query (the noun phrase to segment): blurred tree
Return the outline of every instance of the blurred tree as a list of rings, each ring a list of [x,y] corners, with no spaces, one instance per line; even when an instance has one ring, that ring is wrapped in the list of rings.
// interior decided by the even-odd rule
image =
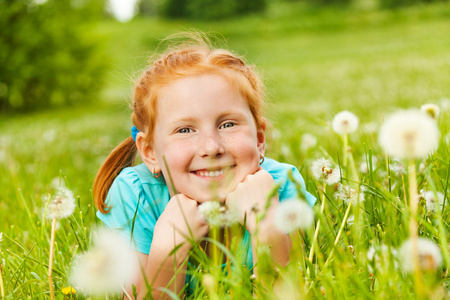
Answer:
[[[140,0],[138,3],[138,14],[142,16],[148,17],[152,17],[156,15],[157,13],[157,0]]]
[[[267,0],[159,0],[157,6],[159,14],[165,17],[172,18],[183,18],[208,20],[228,18],[233,16],[265,11],[267,4]],[[142,2],[148,1],[150,0],[142,0]]]
[[[440,2],[450,2],[449,0],[379,0],[380,4],[380,7],[393,9],[407,6],[411,6],[419,4],[433,3]]]
[[[102,76],[106,68],[105,59],[98,50],[98,42],[96,37],[92,36],[89,27],[95,19],[102,15],[105,1],[89,0],[0,0],[0,111],[30,111],[56,105],[81,103],[90,100],[100,89]]]

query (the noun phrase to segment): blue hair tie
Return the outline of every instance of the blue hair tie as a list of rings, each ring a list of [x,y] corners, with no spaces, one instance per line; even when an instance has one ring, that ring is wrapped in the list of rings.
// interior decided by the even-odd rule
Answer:
[[[139,130],[135,127],[137,126],[133,126],[131,129],[131,134],[134,141],[136,141],[136,137],[139,132]]]

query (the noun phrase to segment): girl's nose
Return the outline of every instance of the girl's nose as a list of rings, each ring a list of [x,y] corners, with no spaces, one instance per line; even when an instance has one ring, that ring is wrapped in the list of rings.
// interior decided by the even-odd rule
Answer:
[[[219,156],[224,153],[224,149],[222,141],[220,137],[215,133],[209,133],[211,134],[206,134],[203,136],[199,146],[199,153],[201,157],[211,157],[213,158]]]

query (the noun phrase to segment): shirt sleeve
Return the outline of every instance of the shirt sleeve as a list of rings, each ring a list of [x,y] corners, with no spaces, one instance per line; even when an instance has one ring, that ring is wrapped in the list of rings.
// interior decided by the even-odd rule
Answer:
[[[138,176],[132,169],[124,169],[114,181],[107,195],[106,204],[110,209],[109,213],[103,214],[97,210],[97,216],[106,226],[112,230],[116,230],[130,242],[130,246],[134,249],[145,254],[149,254],[155,224],[157,219],[150,213],[148,213],[147,201],[145,201],[144,196],[143,189]]]
[[[272,159],[266,158],[262,165],[263,169],[264,169],[270,173],[276,183],[280,185],[278,192],[279,200],[282,201],[287,199],[298,198],[302,198],[306,200],[312,207],[316,201],[316,198],[310,193],[306,189],[304,180],[302,176],[296,167],[290,164],[282,163]]]
[[[280,201],[288,199],[297,198],[302,198],[306,199],[308,203],[312,206],[315,204],[316,200],[315,196],[314,196],[306,190],[305,182],[302,176],[299,172],[297,168],[293,166],[289,166],[291,168],[287,169],[286,180],[284,184],[282,184],[279,190],[279,197]],[[288,176],[290,172],[291,176]]]

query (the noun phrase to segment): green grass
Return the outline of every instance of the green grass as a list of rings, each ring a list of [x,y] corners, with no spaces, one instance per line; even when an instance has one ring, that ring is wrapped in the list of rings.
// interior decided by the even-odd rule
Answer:
[[[95,219],[91,191],[94,176],[109,151],[129,135],[130,122],[128,104],[132,91],[133,81],[162,38],[181,30],[196,28],[223,36],[231,49],[244,56],[260,70],[266,83],[270,108],[267,113],[277,132],[269,142],[269,156],[296,165],[301,171],[311,192],[320,196],[309,169],[311,162],[320,156],[329,156],[336,162],[342,160],[342,142],[339,136],[332,132],[329,125],[334,115],[341,110],[350,110],[360,117],[360,129],[349,138],[355,161],[359,164],[370,149],[379,162],[372,175],[360,176],[361,181],[371,188],[361,211],[363,222],[361,227],[346,226],[344,234],[335,251],[335,259],[328,269],[322,266],[330,251],[347,205],[334,199],[332,186],[327,189],[327,213],[322,218],[323,230],[319,236],[320,256],[314,263],[317,273],[305,273],[308,262],[296,251],[301,269],[292,266],[281,271],[281,275],[295,281],[298,290],[312,298],[322,298],[321,287],[326,292],[327,298],[415,298],[412,278],[396,270],[392,259],[387,265],[389,274],[378,270],[369,275],[365,253],[370,245],[386,244],[397,248],[408,235],[408,210],[404,204],[403,181],[407,187],[407,178],[392,177],[390,182],[386,182],[384,155],[377,142],[377,133],[368,129],[371,124],[380,125],[385,115],[399,108],[415,107],[450,96],[450,53],[450,5],[444,4],[393,11],[372,11],[310,8],[302,3],[275,4],[264,16],[257,15],[217,22],[168,21],[155,19],[137,19],[125,24],[106,20],[93,29],[107,42],[105,59],[112,60],[105,90],[98,102],[83,107],[63,108],[24,115],[0,116],[0,230],[3,234],[0,256],[6,261],[3,270],[7,299],[44,299],[48,297],[47,272],[50,226],[48,222],[42,222],[42,209],[54,178],[61,176],[79,198],[77,210],[71,219],[61,221],[61,229],[57,230],[54,280],[58,297],[62,299],[61,288],[66,286],[71,261],[76,252],[86,249]],[[419,187],[448,193],[449,147],[448,137],[450,112],[444,110],[439,121],[442,140],[438,152],[426,161],[427,168],[418,175]],[[421,235],[440,242],[449,240],[448,204],[441,217],[422,213],[419,219]],[[426,275],[427,286],[437,294],[449,285],[448,259],[438,271]],[[300,136],[306,132],[318,136],[318,146],[307,152],[300,151]],[[311,232],[306,231],[305,251],[310,248]],[[254,285],[258,294],[265,289],[260,280]],[[443,220],[444,233],[437,231],[438,220]],[[242,286],[232,283],[228,288],[237,290]],[[266,292],[269,298],[273,291],[269,288]],[[356,253],[350,250],[349,245],[354,246]],[[243,283],[251,284],[247,277]]]

